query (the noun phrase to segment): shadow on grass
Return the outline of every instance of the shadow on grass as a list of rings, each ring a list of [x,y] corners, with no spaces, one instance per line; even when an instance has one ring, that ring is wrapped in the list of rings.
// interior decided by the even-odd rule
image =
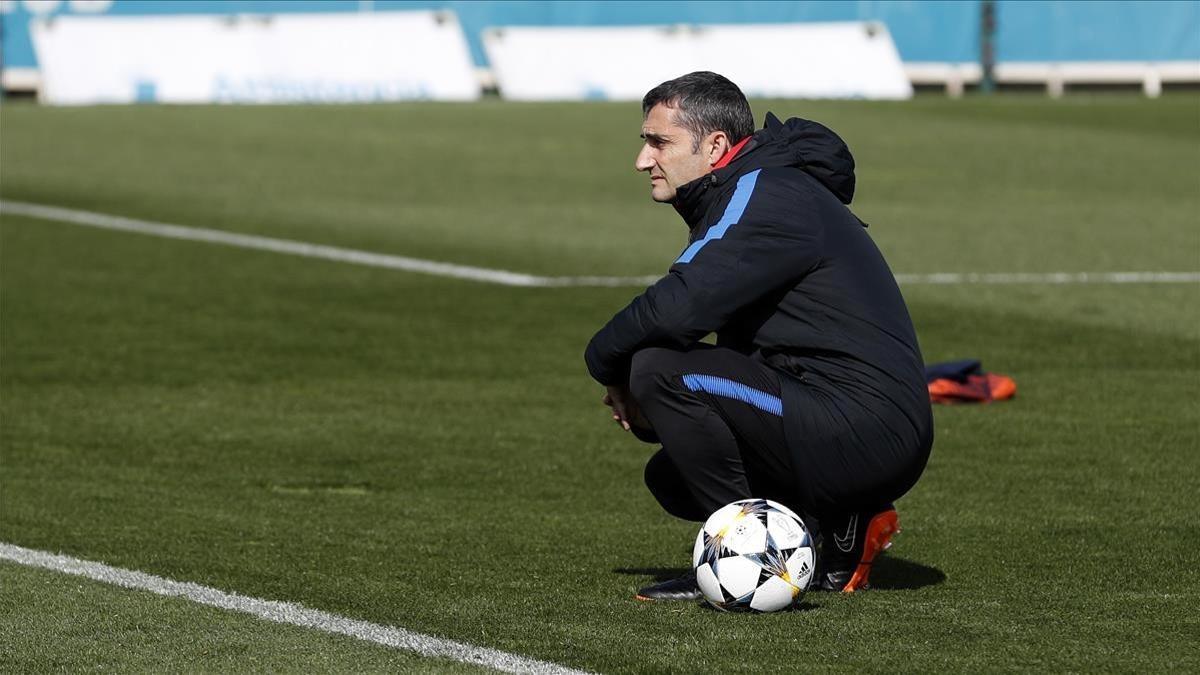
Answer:
[[[676,568],[650,567],[648,568],[617,568],[613,570],[614,573],[621,574],[639,576],[648,576],[653,583],[661,582],[677,578],[686,574],[692,571],[692,569],[682,567]]]
[[[914,590],[939,584],[945,581],[946,576],[941,570],[913,561],[889,555],[884,555],[876,559],[873,570],[870,577],[871,587],[880,590]]]
[[[876,560],[870,579],[872,588],[880,590],[915,590],[945,582],[946,576],[941,570],[914,561],[888,555],[883,555]],[[644,567],[646,568],[615,568],[613,573],[649,577],[652,584],[674,579],[690,572],[691,568]]]

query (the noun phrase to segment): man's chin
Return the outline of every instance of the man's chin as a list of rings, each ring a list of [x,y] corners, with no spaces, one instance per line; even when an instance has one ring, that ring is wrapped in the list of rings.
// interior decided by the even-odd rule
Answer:
[[[670,203],[674,201],[676,195],[674,191],[668,191],[656,189],[652,189],[651,193],[651,197],[653,201],[661,203]]]

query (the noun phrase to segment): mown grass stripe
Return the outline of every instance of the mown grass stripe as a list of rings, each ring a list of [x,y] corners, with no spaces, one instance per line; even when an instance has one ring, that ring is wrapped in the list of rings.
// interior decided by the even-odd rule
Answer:
[[[517,287],[613,287],[644,286],[655,282],[659,276],[543,276],[344,248],[326,245],[142,220],[93,212],[15,201],[0,201],[0,212],[40,219],[91,227],[279,253],[365,266],[412,272]],[[1200,283],[1200,272],[1129,271],[1123,272],[964,273],[896,274],[899,283],[907,285],[1023,284],[1115,284],[1146,283]]]
[[[143,590],[165,596],[185,598],[199,604],[243,613],[278,623],[294,625],[347,636],[429,657],[444,658],[485,667],[504,672],[564,675],[586,672],[489,648],[480,647],[397,628],[349,618],[291,603],[253,598],[189,582],[180,582],[140,572],[31,549],[0,542],[0,558],[20,564],[83,577],[131,589]]]

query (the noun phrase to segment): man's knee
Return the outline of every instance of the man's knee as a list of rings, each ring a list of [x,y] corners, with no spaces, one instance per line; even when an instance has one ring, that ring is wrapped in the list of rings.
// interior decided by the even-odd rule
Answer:
[[[686,484],[683,477],[674,463],[665,450],[659,450],[647,463],[644,476],[646,485],[652,494],[667,513],[682,519],[702,522],[708,515],[699,505]]]
[[[656,497],[659,493],[669,490],[672,486],[677,485],[682,481],[677,469],[665,451],[661,449],[649,459],[645,467],[644,478],[647,487]]]
[[[651,347],[640,350],[633,355],[630,371],[629,389],[635,400],[644,405],[648,401],[653,399],[666,381],[669,366],[678,356],[678,352],[664,348]]]

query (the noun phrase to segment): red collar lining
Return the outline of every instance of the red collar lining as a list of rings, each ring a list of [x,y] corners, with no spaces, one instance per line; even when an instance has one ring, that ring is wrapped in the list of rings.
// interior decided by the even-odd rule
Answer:
[[[747,136],[732,147],[712,168],[712,170],[723,168],[729,164],[753,136]]]

